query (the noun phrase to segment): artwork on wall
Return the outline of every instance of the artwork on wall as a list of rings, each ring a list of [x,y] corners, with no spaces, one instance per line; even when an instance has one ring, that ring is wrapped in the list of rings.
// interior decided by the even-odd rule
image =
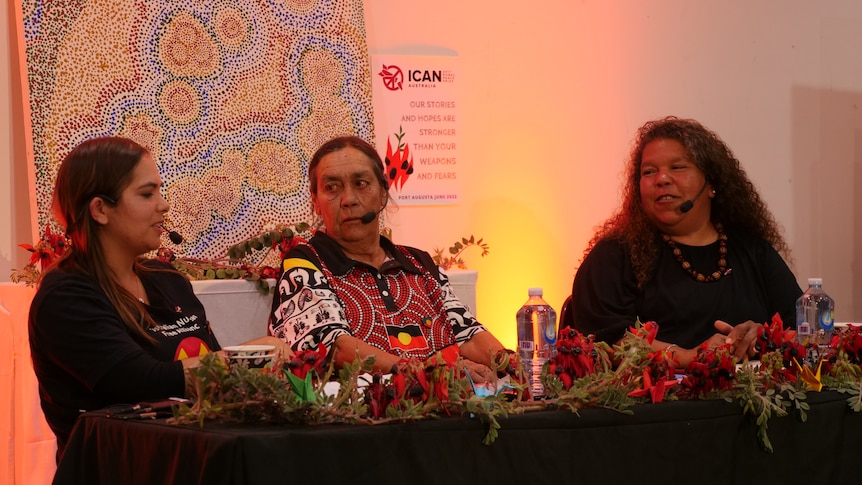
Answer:
[[[49,1],[19,0],[23,16],[23,45],[29,92],[35,195],[39,227],[49,224],[53,183],[61,160],[76,144],[93,137],[112,135],[129,137],[149,149],[157,163],[171,208],[168,217],[171,225],[186,238],[181,251],[187,256],[211,258],[224,254],[228,246],[275,226],[311,220],[306,165],[317,146],[336,135],[354,134],[374,143],[370,79],[362,0],[184,0],[55,0]]]

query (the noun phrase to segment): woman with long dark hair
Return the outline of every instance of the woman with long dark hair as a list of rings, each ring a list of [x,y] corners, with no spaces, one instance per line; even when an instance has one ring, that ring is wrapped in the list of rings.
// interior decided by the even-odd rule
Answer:
[[[196,366],[203,355],[221,350],[211,330],[202,305],[186,277],[165,263],[140,257],[159,247],[168,203],[161,194],[162,183],[155,162],[145,149],[129,139],[105,136],[80,143],[65,159],[58,170],[53,201],[54,214],[72,244],[69,250],[44,273],[30,308],[29,335],[34,369],[39,382],[42,409],[58,441],[58,458],[61,454],[78,414],[111,405],[186,396],[186,368]],[[283,342],[270,336],[253,341],[274,345],[287,352]]]

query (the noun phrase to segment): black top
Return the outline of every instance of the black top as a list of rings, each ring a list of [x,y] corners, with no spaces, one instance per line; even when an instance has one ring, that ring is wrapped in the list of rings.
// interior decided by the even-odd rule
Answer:
[[[210,329],[202,304],[193,292],[190,282],[181,274],[174,271],[143,271],[140,275],[150,301],[147,310],[160,327],[149,331],[157,342],[153,344],[131,334],[97,282],[87,276],[55,270],[46,274],[31,304],[29,320],[29,338],[34,369],[38,379],[42,407],[49,425],[58,438],[58,457],[80,412],[123,403],[132,404],[144,401],[184,395],[185,389],[183,367],[179,359],[201,355],[221,348]],[[170,269],[170,265],[148,260],[147,266]]]
[[[627,250],[621,242],[614,240],[600,241],[587,256],[578,270],[573,283],[573,316],[576,329],[586,334],[595,333],[598,340],[614,343],[623,337],[625,331],[639,318],[641,322],[654,321],[659,325],[658,339],[688,348],[699,345],[715,333],[714,320],[721,320],[734,325],[750,320],[759,323],[770,322],[775,312],[779,313],[786,327],[795,327],[795,302],[802,292],[793,274],[779,254],[767,242],[747,235],[728,231],[727,254],[730,273],[715,282],[698,283],[685,271],[666,243],[659,241],[660,250],[654,275],[641,291],[637,291],[637,282]],[[677,243],[685,259],[700,273],[710,274],[717,269],[719,246],[718,242],[705,246],[689,246]]]

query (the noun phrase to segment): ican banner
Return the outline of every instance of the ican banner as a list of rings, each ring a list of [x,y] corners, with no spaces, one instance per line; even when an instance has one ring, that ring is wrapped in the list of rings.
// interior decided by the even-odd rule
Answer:
[[[374,55],[372,59],[372,91],[377,147],[383,159],[390,184],[390,193],[399,205],[456,204],[460,201],[458,142],[457,56],[444,56]]]

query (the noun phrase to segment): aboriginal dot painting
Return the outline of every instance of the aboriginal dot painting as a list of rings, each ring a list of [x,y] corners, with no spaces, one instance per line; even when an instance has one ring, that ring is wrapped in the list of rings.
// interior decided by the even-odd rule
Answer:
[[[93,137],[115,135],[131,138],[149,149],[158,166],[164,186],[164,194],[171,205],[167,220],[186,239],[180,251],[186,256],[211,258],[223,255],[229,246],[278,225],[312,220],[306,166],[317,146],[336,135],[355,134],[373,143],[371,88],[361,0],[21,0],[31,113],[37,207],[40,228],[51,222],[50,208],[54,179],[61,160],[76,144]]]

